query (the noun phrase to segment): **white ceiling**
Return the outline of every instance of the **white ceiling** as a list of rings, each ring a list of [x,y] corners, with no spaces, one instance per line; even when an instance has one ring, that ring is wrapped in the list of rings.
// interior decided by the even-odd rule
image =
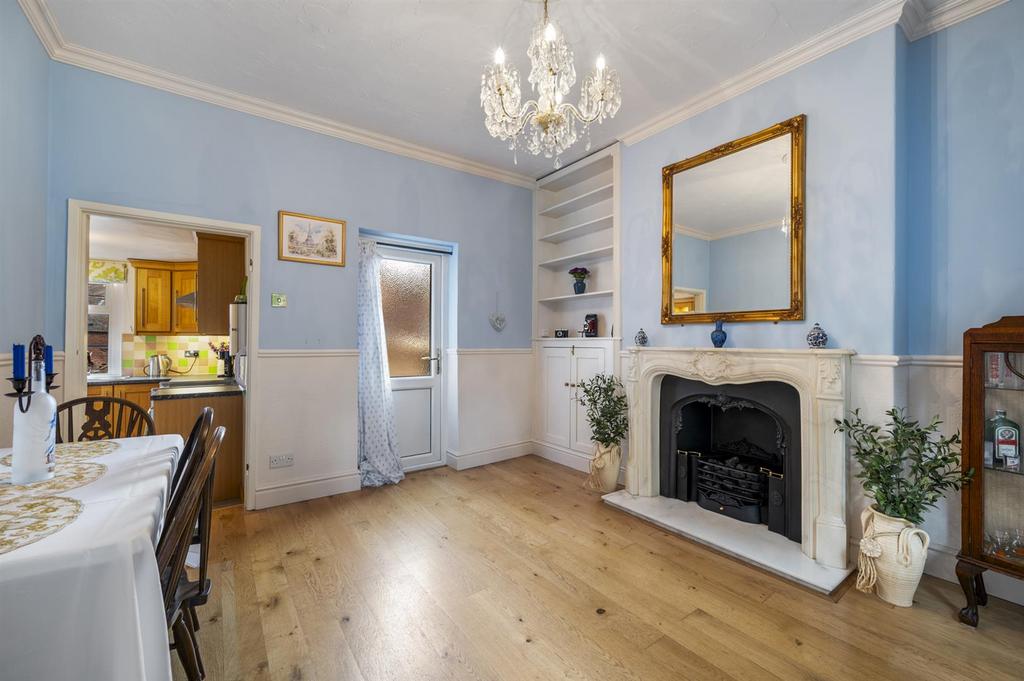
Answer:
[[[714,239],[759,228],[778,227],[788,213],[791,193],[790,135],[786,135],[676,174],[673,179],[673,222],[685,230],[690,230],[703,238]]]
[[[525,52],[530,29],[540,19],[541,5],[535,0],[165,0],[45,0],[62,41],[190,79],[494,167],[538,177],[552,171],[551,160],[520,154],[518,167],[503,144],[486,134],[479,105],[480,72],[500,44],[525,81],[529,65]],[[892,4],[892,0],[552,0],[551,11],[575,51],[579,82],[600,51],[621,74],[624,102],[617,118],[593,130],[593,148],[598,148],[756,66],[871,8]],[[565,164],[585,155],[581,142],[562,159]]]
[[[197,237],[194,231],[128,219],[102,216],[91,216],[89,222],[89,259],[116,260],[125,260],[132,258],[178,262],[197,261]]]

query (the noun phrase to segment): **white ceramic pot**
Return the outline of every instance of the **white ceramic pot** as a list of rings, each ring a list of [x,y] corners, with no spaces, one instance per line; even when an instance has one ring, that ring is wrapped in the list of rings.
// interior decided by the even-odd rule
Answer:
[[[621,446],[617,444],[609,446],[605,446],[599,443],[595,443],[595,454],[591,464],[591,475],[589,481],[592,486],[604,492],[611,492],[616,489],[621,460]]]
[[[881,599],[896,606],[910,607],[924,570],[929,542],[929,535],[905,519],[892,517],[879,512],[874,505],[864,510],[861,515],[863,535],[860,546],[858,589],[867,592],[874,590]]]

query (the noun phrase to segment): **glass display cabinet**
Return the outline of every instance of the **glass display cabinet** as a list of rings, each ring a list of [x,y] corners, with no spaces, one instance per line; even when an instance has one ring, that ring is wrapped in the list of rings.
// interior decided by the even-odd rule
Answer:
[[[978,606],[988,602],[982,574],[989,569],[1018,578],[1024,578],[1024,463],[1021,458],[1020,425],[1024,420],[1024,316],[1004,318],[982,327],[968,330],[964,336],[963,377],[963,467],[974,470],[974,477],[964,488],[962,494],[962,546],[955,571],[968,602],[958,615],[961,622],[973,626],[978,624]]]

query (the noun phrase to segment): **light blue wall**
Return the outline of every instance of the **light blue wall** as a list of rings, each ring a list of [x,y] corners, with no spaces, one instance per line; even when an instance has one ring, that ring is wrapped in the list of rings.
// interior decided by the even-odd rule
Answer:
[[[48,81],[49,59],[15,0],[0,0],[0,353],[9,353],[12,342],[27,343],[32,334],[42,332],[44,325],[43,292],[45,277],[45,222],[47,175],[47,151],[49,98]]]
[[[661,326],[659,315],[661,288],[660,277],[661,167],[801,113],[807,114],[807,297],[805,322],[772,324],[752,323],[730,325],[730,341],[745,347],[804,347],[806,331],[819,320],[832,337],[831,345],[853,348],[862,353],[892,353],[894,346],[894,163],[894,71],[896,26],[877,32],[623,150],[622,197],[623,231],[623,336],[628,338],[643,326],[654,345],[677,346],[707,345],[711,325]]]
[[[790,258],[789,237],[776,227],[714,240],[710,244],[710,288],[707,306],[710,311],[731,311],[757,309],[775,309],[788,307],[790,284]]]
[[[1012,1],[909,45],[908,50],[909,223],[908,292],[909,348],[914,354],[961,354],[964,330],[1012,314],[1024,314],[1024,35],[1024,1]]]
[[[673,251],[673,273],[682,273],[680,282],[673,281],[674,285],[690,288],[707,290],[709,288],[710,242],[706,240],[686,235],[677,234],[674,238]]]
[[[51,129],[46,312],[46,332],[60,347],[64,325],[64,288],[67,199],[73,198],[260,225],[262,229],[261,347],[269,348],[354,348],[358,229],[363,228],[428,237],[458,244],[458,346],[471,348],[528,347],[531,333],[531,195],[529,190],[413,160],[54,62],[51,66]],[[277,211],[282,209],[344,219],[348,221],[348,267],[340,268],[285,262],[277,260]],[[502,334],[492,331],[488,321],[498,289],[508,322]],[[288,308],[269,308],[270,292],[288,293]]]

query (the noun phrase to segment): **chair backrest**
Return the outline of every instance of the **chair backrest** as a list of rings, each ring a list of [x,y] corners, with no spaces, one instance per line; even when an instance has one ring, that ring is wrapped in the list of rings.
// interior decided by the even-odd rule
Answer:
[[[212,476],[214,463],[226,431],[223,426],[219,426],[214,432],[207,446],[198,450],[194,463],[193,474],[189,476],[180,502],[166,518],[165,527],[156,551],[157,562],[162,584],[165,611],[169,618],[173,615],[172,608],[179,580],[183,573],[185,561],[192,540],[193,532],[199,513],[205,487]]]
[[[207,591],[210,531],[211,527],[213,502],[213,491],[217,461],[214,461],[212,471],[207,481],[202,494],[201,507],[199,512],[197,532],[192,541],[193,545],[198,541],[199,547],[199,582],[202,586],[202,597],[204,604]],[[211,441],[206,447],[213,446]]]
[[[100,440],[155,435],[154,422],[146,410],[134,403],[120,398],[95,396],[89,396],[62,403],[58,408],[56,433],[58,442],[70,442],[92,440]]]
[[[185,490],[209,442],[209,435],[213,420],[214,413],[211,407],[204,407],[197,419],[179,457],[170,485],[167,506],[167,517],[172,516],[176,508],[180,503]]]
[[[197,418],[183,449],[173,476],[171,484],[171,495],[169,499],[173,497],[174,492],[182,483],[184,475],[190,467],[190,460],[197,447],[205,447],[209,439],[214,413],[213,409],[209,407],[204,407]]]

